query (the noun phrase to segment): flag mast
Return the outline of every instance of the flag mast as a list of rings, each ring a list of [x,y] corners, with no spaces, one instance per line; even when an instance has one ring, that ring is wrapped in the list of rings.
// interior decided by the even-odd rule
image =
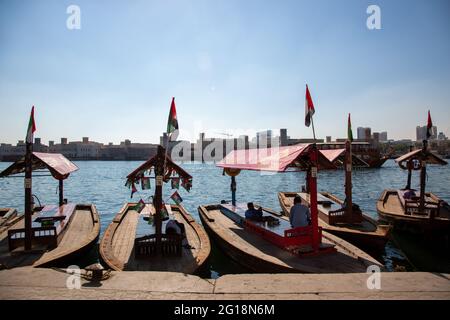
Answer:
[[[26,251],[32,249],[32,196],[32,164],[33,142],[33,134],[36,129],[34,118],[34,105],[31,110],[26,139],[25,169],[25,177],[24,181],[25,193],[25,231],[25,237],[24,248]]]

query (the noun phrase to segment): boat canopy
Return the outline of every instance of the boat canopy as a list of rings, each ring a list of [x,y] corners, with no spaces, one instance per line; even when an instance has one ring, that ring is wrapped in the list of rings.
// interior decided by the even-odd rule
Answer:
[[[55,153],[48,153],[32,152],[32,170],[48,169],[53,177],[58,180],[63,180],[67,178],[74,171],[78,170],[77,166],[61,154]],[[22,157],[21,159],[15,162],[10,166],[0,173],[0,177],[5,177],[25,172],[26,163],[25,161],[25,157]]]
[[[447,161],[444,160],[438,156],[428,151],[424,151],[423,149],[417,149],[395,159],[396,163],[398,163],[400,167],[405,168],[407,168],[407,162],[412,160],[416,160],[423,161],[429,164],[446,165]]]
[[[142,177],[145,171],[151,170],[157,163],[158,159],[158,155],[155,153],[151,158],[142,164],[127,176],[127,179],[131,181],[135,181]],[[172,160],[166,153],[165,155],[165,167],[166,169],[165,176],[168,175],[170,176],[173,172],[177,173],[180,178],[185,179],[192,179],[192,176],[179,166],[175,163]]]
[[[309,151],[313,144],[297,144],[299,145],[268,148],[257,149],[235,150],[231,151],[224,159],[217,164],[217,166],[226,169],[236,169],[262,171],[283,172],[288,170],[291,171],[298,171],[307,170],[310,166]],[[319,168],[324,169],[335,169],[336,167],[323,154],[319,152],[318,157]]]
[[[344,160],[345,154],[345,149],[326,149],[324,150],[319,150],[319,152],[323,154],[330,162],[336,165],[338,165],[337,161],[341,162],[341,166],[344,163],[345,159]],[[370,167],[366,162],[358,157],[354,154],[352,154],[352,164],[353,166],[362,167]]]

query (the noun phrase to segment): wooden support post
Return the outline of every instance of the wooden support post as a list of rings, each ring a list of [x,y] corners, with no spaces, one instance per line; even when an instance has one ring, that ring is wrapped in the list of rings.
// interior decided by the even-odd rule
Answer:
[[[408,174],[407,181],[407,186],[406,184],[405,189],[411,189],[411,180],[413,167],[413,163],[412,160],[409,160],[407,163]],[[410,152],[413,151],[413,147],[411,145],[409,149]]]
[[[25,245],[24,243],[25,250],[31,250],[32,248],[32,203],[32,153],[33,145],[30,141],[26,143],[25,168],[25,181],[24,179],[25,194]]]
[[[153,202],[155,209],[155,228],[156,242],[157,250],[161,252],[161,246],[162,224],[162,216],[161,212],[162,204],[162,189],[163,185],[164,165],[165,155],[163,146],[158,146],[155,167],[156,184],[154,197]]]
[[[63,181],[61,178],[59,181],[59,206],[62,206],[64,203],[64,196],[63,185]]]
[[[419,212],[423,212],[424,210],[425,193],[426,179],[426,161],[420,159],[421,163],[420,182],[420,193],[419,208]],[[425,155],[427,152],[427,148],[428,142],[427,140],[423,140],[423,148],[422,150]]]
[[[347,140],[345,145],[346,149],[345,156],[345,196],[346,194],[345,200],[346,206],[345,210],[347,218],[347,221],[351,222],[353,221],[352,216],[353,211],[352,210],[353,206],[352,199],[352,157],[351,142]]]
[[[231,176],[231,184],[232,200],[232,205],[235,206],[236,206],[236,181],[235,176]]]
[[[312,227],[313,237],[312,235],[313,241],[312,246],[314,251],[318,251],[320,243],[318,225],[318,218],[317,195],[317,178],[318,158],[318,154],[317,148],[315,142],[311,147],[311,149],[309,153],[311,165],[310,170],[309,182],[310,200],[310,211],[311,215]]]

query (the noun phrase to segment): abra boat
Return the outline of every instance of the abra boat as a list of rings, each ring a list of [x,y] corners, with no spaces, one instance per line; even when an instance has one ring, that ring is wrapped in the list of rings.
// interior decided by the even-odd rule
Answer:
[[[200,206],[198,210],[202,222],[210,236],[215,239],[224,252],[237,262],[256,272],[283,272],[328,273],[365,272],[370,265],[382,267],[380,263],[366,253],[347,242],[325,231],[318,225],[317,202],[317,167],[334,167],[331,163],[318,153],[315,143],[286,147],[262,149],[239,150],[230,152],[217,166],[223,168],[225,173],[231,177],[232,204],[225,203]],[[245,219],[245,205],[236,202],[236,177],[243,170],[250,170],[280,172],[306,170],[309,177],[308,181],[311,192],[311,225],[304,227],[292,228],[287,218],[269,209],[264,208],[265,216],[265,222]]]
[[[61,154],[53,154],[32,152],[32,143],[27,143],[27,155],[0,173],[0,177],[9,177],[25,172],[25,214],[7,220],[0,230],[0,264],[7,268],[29,265],[36,267],[45,267],[62,266],[67,267],[68,263],[72,262],[82,254],[88,251],[97,241],[100,229],[99,216],[94,205],[88,205],[68,203],[63,194],[63,181],[68,178],[70,174],[79,169]],[[32,171],[42,172],[43,170],[48,172],[59,181],[59,205],[33,206],[31,189],[32,185]]]
[[[203,265],[210,253],[210,244],[208,236],[204,230],[181,204],[164,204],[162,198],[162,190],[163,182],[171,180],[181,181],[189,190],[192,178],[187,172],[173,162],[165,152],[163,146],[158,146],[157,154],[152,157],[127,176],[127,184],[135,188],[135,184],[150,179],[155,179],[156,185],[152,203],[145,203],[142,199],[137,203],[126,203],[106,229],[100,244],[100,254],[102,259],[108,267],[114,270],[166,271],[179,272],[190,274],[194,273]],[[177,234],[168,234],[162,231],[169,219],[173,219],[184,225],[186,235],[185,239]],[[144,175],[150,175],[152,171],[156,174],[152,177]],[[166,214],[167,219],[163,219],[163,214]]]
[[[348,140],[345,145],[346,149],[329,152],[320,151],[333,163],[340,166],[345,167],[345,187],[346,201],[341,200],[337,196],[327,192],[321,192],[317,194],[318,204],[319,225],[324,230],[346,240],[360,248],[373,254],[380,257],[384,250],[391,228],[389,225],[382,225],[360,210],[359,206],[353,203],[352,198],[352,168],[354,164],[360,167],[364,165],[359,158],[353,157],[351,150],[351,145]],[[282,211],[288,217],[293,204],[294,196],[300,195],[303,204],[310,205],[310,196],[308,192],[279,192],[278,197]],[[342,151],[344,151],[345,157],[341,161]]]
[[[394,223],[395,228],[404,229],[415,232],[420,232],[449,235],[450,233],[450,205],[433,193],[425,191],[426,183],[426,168],[428,164],[445,165],[448,163],[428,150],[428,142],[424,139],[422,148],[410,152],[400,157],[395,160],[402,169],[408,171],[407,185],[402,189],[388,189],[384,190],[377,202],[377,209],[378,213],[382,219]],[[411,189],[411,181],[412,171],[417,171],[420,170],[420,191]]]

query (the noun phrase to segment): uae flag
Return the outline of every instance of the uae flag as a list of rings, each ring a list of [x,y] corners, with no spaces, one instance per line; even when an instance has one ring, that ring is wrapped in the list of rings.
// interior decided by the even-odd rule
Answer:
[[[351,125],[351,117],[349,112],[348,119],[348,130],[347,134],[348,136],[348,140],[351,142],[353,142],[353,137]]]
[[[433,126],[431,117],[430,112],[431,111],[428,111],[428,115],[427,128],[426,136],[428,140],[432,135],[432,126]]]
[[[177,139],[178,133],[178,125],[176,109],[175,103],[175,99],[173,96],[172,100],[168,120],[167,128],[167,132],[169,139],[169,141],[174,141]]]
[[[306,89],[305,106],[305,124],[308,128],[309,127],[312,119],[312,117],[315,112],[314,106],[313,103],[309,90],[308,85],[306,85]]]
[[[34,117],[34,106],[32,106],[29,122],[27,131],[26,140],[27,143],[33,143],[33,135],[36,130],[36,127]]]
[[[178,191],[175,191],[171,196],[170,198],[178,205],[183,201],[183,200],[179,194]]]

